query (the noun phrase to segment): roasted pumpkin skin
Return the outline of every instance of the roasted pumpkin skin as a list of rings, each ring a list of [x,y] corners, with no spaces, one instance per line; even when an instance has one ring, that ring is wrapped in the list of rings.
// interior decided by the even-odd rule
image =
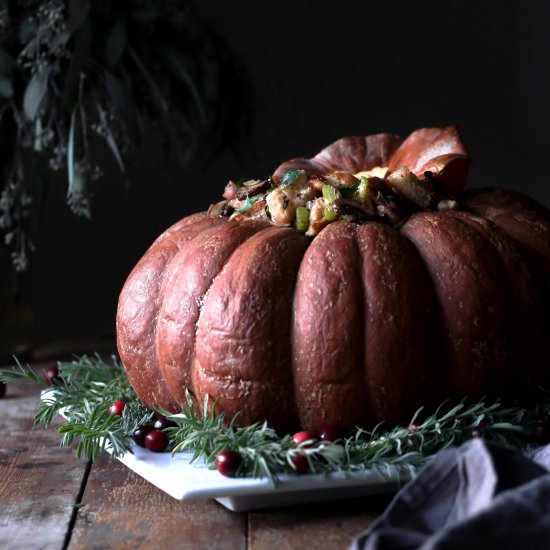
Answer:
[[[505,397],[530,384],[549,385],[545,338],[550,329],[550,211],[517,192],[489,188],[459,193],[462,210],[444,212],[416,211],[399,229],[373,221],[360,224],[344,221],[332,222],[311,241],[291,227],[275,227],[259,221],[233,221],[199,212],[178,222],[156,240],[128,277],[120,296],[117,318],[118,350],[131,384],[147,406],[180,411],[188,388],[201,408],[206,394],[230,417],[239,411],[242,426],[265,419],[283,432],[301,428],[315,432],[327,424],[344,428],[405,422],[419,406],[439,404],[444,399],[480,398],[485,395]],[[454,129],[424,129],[404,142],[389,134],[340,140],[312,159],[296,159],[283,164],[274,174],[275,181],[292,165],[319,174],[328,169],[368,170],[376,166],[396,166],[405,161],[419,174],[428,167],[448,191],[455,193],[469,161]]]

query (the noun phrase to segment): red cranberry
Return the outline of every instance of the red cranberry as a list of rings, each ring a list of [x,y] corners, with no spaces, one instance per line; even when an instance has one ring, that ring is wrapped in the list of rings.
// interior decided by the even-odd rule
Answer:
[[[157,430],[152,430],[146,435],[144,440],[146,448],[154,452],[161,452],[165,451],[168,445],[169,441],[167,434],[161,431]]]
[[[1,382],[0,383],[0,398],[4,397],[6,393],[6,387],[5,383]]]
[[[146,435],[150,433],[153,429],[153,424],[143,424],[137,426],[137,427],[132,434],[132,437],[135,443],[141,447],[145,447],[145,439]]]
[[[295,468],[296,473],[300,474],[304,474],[308,472],[309,468],[309,464],[307,459],[306,456],[302,455],[295,455],[292,460],[293,463]]]
[[[163,430],[170,427],[175,427],[176,423],[172,421],[167,419],[165,416],[161,415],[157,415],[156,419],[153,425],[155,430]]]
[[[310,432],[306,431],[296,432],[292,437],[292,439],[295,445],[299,445],[304,442],[310,440],[314,439],[313,435]]]
[[[242,458],[238,454],[232,451],[228,450],[224,451],[217,455],[216,460],[216,468],[218,472],[227,477],[235,477],[240,466],[242,462]]]
[[[120,401],[117,401],[108,409],[109,413],[114,414],[121,416],[122,416],[124,408],[126,406],[124,402]]]
[[[47,384],[50,385],[60,381],[59,372],[59,368],[55,365],[50,365],[52,366],[47,367],[44,372],[45,372],[44,379]]]
[[[480,424],[476,428],[472,430],[471,435],[472,438],[481,438],[485,437],[486,433],[487,424],[484,422],[480,422]]]
[[[416,422],[411,422],[408,426],[408,430],[411,432],[413,432],[417,430],[420,426],[420,424]]]
[[[329,425],[323,427],[320,431],[319,435],[319,439],[324,442],[333,442],[340,438],[340,430],[335,426]]]

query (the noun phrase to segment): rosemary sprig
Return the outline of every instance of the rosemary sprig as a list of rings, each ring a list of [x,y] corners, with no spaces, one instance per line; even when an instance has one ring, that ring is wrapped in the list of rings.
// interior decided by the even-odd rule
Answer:
[[[286,435],[281,438],[266,422],[259,422],[237,429],[238,413],[228,424],[224,413],[216,414],[216,403],[209,408],[209,397],[205,398],[202,415],[196,408],[191,396],[187,392],[187,410],[177,414],[171,414],[166,411],[162,411],[165,416],[176,423],[177,427],[166,429],[174,445],[173,453],[185,450],[193,452],[191,463],[201,459],[213,468],[218,454],[225,450],[231,450],[239,454],[243,461],[238,474],[258,478],[266,478],[274,485],[280,473],[293,473],[296,469],[294,458],[298,455],[304,455],[307,459],[312,473],[333,471],[337,469],[344,455],[344,451],[341,445],[332,443],[316,445],[314,439],[295,446],[290,435]]]
[[[78,438],[76,454],[86,460],[95,460],[101,451],[109,448],[115,458],[132,451],[131,434],[139,424],[150,422],[154,415],[140,401],[128,381],[120,363],[114,356],[111,364],[105,363],[99,356],[93,357],[83,356],[72,361],[58,363],[59,377],[49,382],[32,370],[24,367],[16,360],[17,366],[12,369],[0,370],[0,381],[9,382],[18,379],[25,379],[50,386],[50,391],[44,394],[35,417],[35,424],[49,425],[56,415],[63,416],[68,421],[56,428],[62,435],[61,446],[68,446]],[[122,417],[108,412],[108,408],[115,402],[120,400],[126,404]]]
[[[550,398],[545,394],[534,408],[528,410],[520,407],[503,407],[499,401],[487,404],[484,400],[468,406],[464,401],[446,412],[441,408],[422,422],[417,422],[421,409],[416,413],[408,426],[400,426],[385,431],[381,425],[371,431],[357,427],[353,434],[338,441],[329,443],[313,440],[295,446],[289,434],[281,438],[265,423],[258,423],[242,428],[235,428],[237,416],[228,425],[223,414],[215,414],[215,405],[209,409],[207,397],[203,407],[204,413],[200,414],[188,395],[188,410],[175,415],[163,412],[178,425],[168,430],[174,445],[173,453],[183,450],[193,451],[193,461],[202,459],[213,468],[217,454],[225,450],[234,451],[244,459],[238,474],[266,478],[274,484],[281,473],[290,473],[296,470],[294,459],[299,453],[307,458],[310,472],[317,473],[374,470],[383,474],[392,470],[406,470],[412,474],[440,449],[459,444],[472,437],[474,431],[483,432],[486,438],[527,449],[530,445],[528,441],[536,426],[550,417]]]
[[[348,437],[329,443],[313,439],[296,446],[289,434],[281,437],[264,421],[238,428],[239,414],[229,420],[224,413],[218,413],[215,401],[211,407],[207,396],[200,412],[189,393],[182,411],[176,415],[162,410],[157,411],[176,423],[176,427],[166,429],[171,441],[173,452],[188,451],[192,453],[192,461],[202,460],[213,469],[219,452],[231,450],[243,459],[237,475],[268,479],[274,485],[281,474],[296,472],[295,460],[298,455],[306,457],[310,473],[358,472],[370,469],[383,474],[398,471],[407,471],[412,474],[441,449],[464,442],[475,434],[506,444],[529,450],[536,428],[550,419],[550,393],[541,391],[531,406],[505,406],[498,402],[460,403],[453,407],[445,404],[432,414],[419,420],[423,410],[419,410],[408,425],[387,429],[381,425],[372,430],[357,428]],[[133,451],[131,436],[137,425],[151,422],[155,413],[147,409],[130,386],[121,364],[114,357],[111,365],[103,362],[100,357],[83,357],[59,364],[59,379],[55,379],[50,392],[45,395],[35,417],[35,423],[48,425],[56,415],[61,414],[68,420],[57,428],[62,435],[61,445],[68,446],[77,440],[76,455],[87,460],[95,460],[103,449],[110,449],[115,458]],[[20,378],[28,379],[34,382],[45,382],[38,374],[17,364],[13,369],[0,371],[0,380],[6,382]],[[118,399],[127,404],[121,417],[107,410]]]

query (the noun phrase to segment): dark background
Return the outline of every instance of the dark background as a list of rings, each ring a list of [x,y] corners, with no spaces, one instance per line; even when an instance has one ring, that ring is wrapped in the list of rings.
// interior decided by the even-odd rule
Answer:
[[[388,131],[405,135],[419,127],[458,124],[474,161],[468,183],[473,186],[495,185],[516,188],[550,206],[550,181],[548,164],[550,109],[548,10],[544,2],[474,1],[313,2],[281,0],[274,2],[207,0],[195,3],[198,10],[241,62],[251,95],[249,106],[253,115],[253,129],[248,145],[227,151],[206,165],[192,165],[184,172],[162,161],[154,142],[143,149],[130,176],[130,187],[127,191],[114,165],[94,189],[93,222],[74,217],[65,206],[66,183],[61,179],[50,194],[32,258],[32,286],[36,342],[40,344],[66,338],[114,339],[116,303],[124,279],[154,238],[171,223],[218,200],[228,178],[262,177],[270,173],[281,161],[294,156],[310,156],[340,136]]]

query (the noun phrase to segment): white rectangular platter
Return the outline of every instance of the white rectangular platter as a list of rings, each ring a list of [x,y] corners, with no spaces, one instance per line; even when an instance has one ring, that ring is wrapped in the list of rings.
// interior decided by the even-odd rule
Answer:
[[[395,492],[410,477],[408,473],[394,469],[381,475],[371,470],[351,473],[336,473],[328,475],[286,475],[281,477],[276,487],[271,487],[267,479],[235,478],[224,477],[215,470],[211,470],[202,462],[190,464],[192,453],[183,451],[173,456],[169,453],[155,453],[134,445],[134,454],[127,454],[119,459],[122,463],[160,489],[179,500],[205,499],[213,498],[232,511],[244,511],[326,500],[364,496]]]
[[[128,453],[118,459],[130,469],[163,491],[178,500],[196,500],[213,498],[230,510],[238,512],[313,502],[382,494],[390,494],[396,492],[410,477],[410,473],[390,466],[383,475],[373,470],[324,474],[282,475],[276,486],[272,487],[267,479],[240,478],[227,478],[200,461],[191,463],[192,452],[180,452],[173,455],[169,452],[155,453],[131,443],[134,454]],[[47,400],[48,391],[44,391],[40,397]]]

